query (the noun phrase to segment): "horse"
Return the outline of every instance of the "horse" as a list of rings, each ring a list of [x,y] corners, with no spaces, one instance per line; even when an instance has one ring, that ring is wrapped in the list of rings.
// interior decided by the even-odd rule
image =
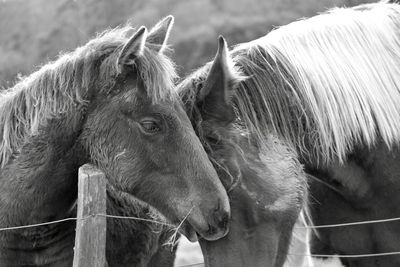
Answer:
[[[177,87],[178,92],[182,99],[189,117],[219,176],[229,195],[232,215],[229,233],[224,238],[210,242],[204,239],[199,239],[206,266],[232,267],[247,266],[257,267],[266,266],[282,266],[285,262],[291,239],[293,229],[306,200],[307,187],[306,176],[300,163],[297,159],[296,151],[274,135],[270,135],[261,146],[257,141],[257,136],[247,130],[236,118],[234,108],[230,99],[230,94],[242,79],[240,75],[234,71],[228,55],[226,41],[221,37],[219,41],[218,51],[213,62],[198,70],[181,81]]]
[[[153,267],[173,267],[174,265],[177,243],[170,242],[171,238],[177,234],[175,229],[170,226],[166,218],[151,206],[139,200],[124,192],[117,190],[112,186],[108,184],[107,191],[107,214],[119,216],[116,218],[107,218],[106,249],[106,256],[108,267],[129,266],[133,266],[144,267],[148,266]],[[129,219],[120,217],[132,217]]]
[[[201,237],[210,240],[217,240],[227,234],[230,211],[228,197],[189,120],[174,89],[175,71],[172,61],[165,55],[166,43],[173,21],[172,17],[167,17],[149,31],[143,26],[136,30],[130,26],[119,27],[105,32],[74,51],[63,55],[53,62],[48,63],[1,94],[0,99],[0,195],[0,227],[5,228],[46,222],[74,216],[74,208],[77,196],[77,172],[80,165],[90,162],[105,173],[109,184],[119,190],[135,197],[159,210],[173,224],[181,223],[180,231],[190,239]],[[0,265],[13,266],[71,266],[73,254],[75,222],[68,221],[62,223],[19,229],[7,229],[0,232]]]
[[[399,5],[388,1],[349,8],[337,8],[316,16],[291,23],[274,30],[263,37],[234,47],[227,56],[230,60],[222,61],[223,67],[231,72],[227,79],[220,70],[211,68],[211,63],[203,67],[186,82],[198,84],[213,72],[220,80],[213,83],[231,87],[221,95],[224,100],[203,102],[203,107],[212,106],[217,108],[216,116],[223,116],[232,109],[239,124],[256,138],[255,142],[262,146],[273,135],[297,152],[298,159],[304,166],[310,186],[309,197],[310,216],[313,224],[331,224],[392,218],[399,216],[398,199],[400,169],[397,164],[399,153],[400,121],[400,81],[396,78],[400,77],[400,41],[398,36],[400,11]],[[316,254],[335,253],[341,255],[352,255],[393,252],[400,251],[398,236],[400,229],[400,222],[389,222],[359,226],[316,229],[311,246],[311,252]],[[400,264],[400,256],[393,255],[385,257],[360,257],[341,259],[346,266],[396,266]],[[229,257],[236,257],[239,252],[231,253],[220,246],[220,262]],[[250,261],[251,253],[242,257]],[[243,236],[237,238],[234,242],[242,242]],[[243,223],[239,228],[247,229]],[[222,243],[223,239],[213,244]]]

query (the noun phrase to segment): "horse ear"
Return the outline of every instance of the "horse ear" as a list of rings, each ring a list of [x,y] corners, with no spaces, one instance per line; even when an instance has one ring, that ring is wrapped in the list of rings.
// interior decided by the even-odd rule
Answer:
[[[169,15],[156,24],[150,31],[146,42],[152,44],[159,45],[158,52],[162,52],[166,46],[169,36],[171,30],[174,22],[174,17],[171,15]]]
[[[226,42],[224,38],[220,35],[218,42],[218,50],[211,67],[208,76],[205,81],[203,88],[200,91],[198,97],[198,101],[202,103],[202,111],[206,116],[211,117],[220,121],[231,122],[235,116],[233,108],[230,102],[230,92],[234,83],[235,76],[232,67],[232,63],[228,54],[228,50]]]
[[[122,49],[119,55],[117,62],[118,68],[122,68],[127,65],[132,65],[135,58],[141,55],[142,55],[146,39],[147,34],[147,30],[145,26],[141,26],[138,31],[132,35],[132,36]]]

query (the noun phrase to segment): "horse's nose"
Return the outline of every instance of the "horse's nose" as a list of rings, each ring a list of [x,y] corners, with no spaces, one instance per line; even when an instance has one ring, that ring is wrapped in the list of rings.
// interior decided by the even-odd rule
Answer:
[[[218,239],[224,236],[228,233],[229,227],[230,214],[229,210],[227,210],[221,207],[221,205],[218,205],[214,210],[211,220],[209,220],[209,226],[208,233],[207,231],[208,236],[213,236],[212,240],[213,239]]]
[[[216,210],[214,216],[214,218],[216,226],[222,229],[226,229],[228,228],[229,220],[230,217],[228,212],[224,210]]]

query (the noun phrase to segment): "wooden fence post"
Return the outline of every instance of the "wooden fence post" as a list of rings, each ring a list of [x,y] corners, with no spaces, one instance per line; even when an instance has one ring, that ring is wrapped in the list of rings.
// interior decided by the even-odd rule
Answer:
[[[78,194],[77,209],[77,219],[73,267],[102,267],[106,266],[105,252],[106,244],[106,218],[102,216],[92,216],[90,215],[102,214],[106,214],[106,181],[104,173],[95,168],[93,165],[86,164],[79,168]],[[83,220],[82,218],[87,218]]]

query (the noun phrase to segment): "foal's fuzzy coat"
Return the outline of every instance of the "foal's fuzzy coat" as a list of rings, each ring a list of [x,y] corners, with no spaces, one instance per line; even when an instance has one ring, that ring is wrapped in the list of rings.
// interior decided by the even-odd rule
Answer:
[[[215,171],[194,131],[173,87],[176,75],[171,60],[163,54],[173,18],[168,16],[147,34],[147,29],[143,26],[136,31],[128,26],[106,32],[75,51],[64,55],[54,62],[46,65],[20,82],[0,96],[0,185],[0,228],[46,222],[75,216],[74,206],[76,201],[78,168],[89,161],[106,174],[107,181],[118,190],[134,196],[159,210],[174,225],[185,219],[181,229],[188,237],[193,237],[195,232],[208,239],[218,239],[226,234],[230,209],[227,195]],[[72,266],[75,222],[68,221],[63,223],[24,229],[0,232],[0,265],[13,266]],[[139,235],[136,241],[150,244],[135,251],[145,251],[146,257],[142,262],[147,262],[158,247],[150,245],[163,241],[164,237]],[[131,203],[121,194],[119,199],[110,193],[110,212],[121,212],[118,206]],[[125,225],[109,222],[110,229],[116,231],[138,226],[130,221]],[[119,242],[109,243],[108,256],[114,253]],[[135,258],[143,256],[139,254],[129,258],[139,263]],[[136,213],[135,208],[128,209],[127,213]],[[113,260],[126,260],[114,256]]]

